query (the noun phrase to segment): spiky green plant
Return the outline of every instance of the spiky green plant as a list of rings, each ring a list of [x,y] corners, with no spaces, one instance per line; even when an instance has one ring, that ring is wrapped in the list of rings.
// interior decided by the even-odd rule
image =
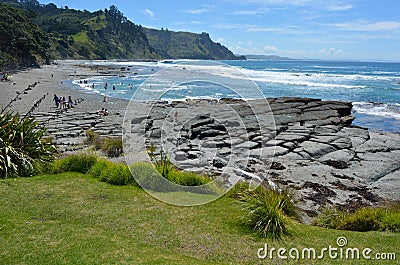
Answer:
[[[148,154],[156,169],[164,178],[168,178],[169,172],[172,170],[173,166],[169,157],[168,152],[165,151],[161,149],[159,156],[156,154],[156,148],[154,144],[152,143],[147,149]]]
[[[280,239],[285,235],[289,234],[288,226],[291,222],[291,218],[298,218],[296,207],[293,201],[286,192],[270,189],[263,186],[260,186],[250,192],[250,190],[243,192],[241,199],[245,205],[244,209],[246,213],[243,219],[244,222],[255,230],[258,235],[263,238],[268,237],[274,239]]]
[[[32,118],[25,116],[22,120],[17,113],[16,115],[9,111],[0,113],[0,177],[5,178],[13,176],[30,176],[34,170],[34,164],[52,161],[54,158],[53,154],[55,150],[54,146],[42,140],[46,130],[45,128],[38,126],[39,124]]]

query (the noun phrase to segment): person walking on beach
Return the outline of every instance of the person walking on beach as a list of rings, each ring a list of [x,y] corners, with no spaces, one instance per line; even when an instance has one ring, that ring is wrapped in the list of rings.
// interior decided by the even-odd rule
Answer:
[[[54,95],[53,100],[55,103],[56,108],[60,107],[59,106],[60,101],[59,97],[55,94]]]
[[[72,98],[70,95],[68,98],[68,108],[73,108],[73,103]]]
[[[62,110],[66,108],[66,101],[65,97],[60,97],[60,104],[59,102],[60,106],[60,110]]]
[[[59,105],[61,111],[63,108],[62,96],[60,96],[59,99]]]

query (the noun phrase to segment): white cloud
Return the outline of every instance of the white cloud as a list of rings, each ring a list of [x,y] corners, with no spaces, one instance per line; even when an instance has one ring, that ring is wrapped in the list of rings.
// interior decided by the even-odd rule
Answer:
[[[268,45],[264,47],[264,51],[267,53],[275,53],[273,54],[279,53],[279,49],[276,47],[272,45]]]
[[[321,15],[321,12],[310,11],[308,10],[302,10],[304,11],[300,11],[299,14],[301,15],[301,19],[304,20],[315,20],[323,17],[325,16]]]
[[[334,3],[329,6],[328,6],[326,10],[329,11],[344,11],[349,10],[355,8],[350,4],[346,4]]]
[[[180,25],[189,25],[187,24],[194,25],[204,25],[204,23],[199,21],[193,20],[191,21],[177,22],[173,24]]]
[[[339,30],[352,31],[373,31],[390,30],[399,29],[400,27],[400,22],[398,21],[389,21],[373,22],[371,23],[365,20],[356,20],[358,21],[343,23],[337,23],[333,25]]]
[[[243,27],[243,25],[235,24],[220,23],[218,24],[210,25],[214,28],[221,29],[239,29]]]
[[[256,26],[252,25],[254,26],[250,26],[245,29],[246,32],[270,32],[281,31],[284,29],[280,28],[266,27],[262,27]]]
[[[300,5],[305,5],[313,2],[317,2],[319,0],[240,0],[241,3],[245,3],[264,4],[268,5],[275,4],[280,4],[288,6],[293,5],[299,6]]]
[[[235,53],[238,54],[262,54],[271,55],[272,53],[275,55],[283,56],[287,56],[291,58],[312,58],[316,56],[316,55],[307,51],[301,50],[280,50],[275,47],[276,46],[269,45],[265,46],[273,49],[271,50],[274,50],[273,46],[274,47],[278,50],[272,51],[266,50],[265,47],[247,47],[243,46],[241,42],[237,42],[236,45],[230,45],[231,50]]]
[[[332,48],[328,49],[323,49],[319,52],[322,54],[327,55],[338,55],[344,52],[343,51],[342,49],[341,49]]]
[[[197,15],[209,12],[213,10],[215,6],[213,5],[202,5],[202,8],[194,9],[184,10],[180,12],[182,12],[191,14],[196,15]]]
[[[261,9],[251,10],[242,10],[233,12],[230,14],[237,15],[255,15],[264,14],[269,12],[269,9],[267,8],[259,8]]]
[[[218,24],[212,25],[212,27],[220,29],[234,29],[243,30],[246,32],[286,32],[289,30],[291,30],[291,27],[285,28],[284,28],[264,27],[252,24],[232,24],[222,23]]]
[[[209,11],[210,10],[206,9],[202,8],[204,9],[196,9],[186,10],[182,11],[185,13],[194,14],[200,14],[205,13]]]
[[[303,30],[297,26],[275,27],[265,27],[257,25],[251,24],[236,24],[221,23],[217,24],[211,25],[211,27],[219,29],[227,30],[232,29],[247,32],[253,33],[262,32],[270,32],[282,35],[288,34],[299,35],[311,34],[312,32]]]
[[[150,19],[154,19],[155,13],[152,11],[148,9],[146,9],[143,11],[143,15],[144,14],[150,17]]]
[[[233,52],[237,54],[262,54],[262,50],[258,48],[254,47],[244,47],[240,44],[243,44],[239,42],[237,44],[231,47],[230,47]]]

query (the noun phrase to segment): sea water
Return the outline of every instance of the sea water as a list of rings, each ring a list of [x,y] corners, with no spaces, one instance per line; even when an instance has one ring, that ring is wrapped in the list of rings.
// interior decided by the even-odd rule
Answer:
[[[366,62],[353,62],[294,60],[281,61],[261,60],[247,60],[245,61],[220,61],[221,65],[225,64],[237,69],[247,78],[255,83],[265,97],[302,97],[317,98],[325,100],[339,100],[353,103],[353,114],[356,118],[353,124],[367,127],[372,130],[400,132],[400,63]],[[162,90],[167,90],[161,99],[168,100],[180,100],[188,98],[214,98],[239,97],[231,89],[202,81],[179,84],[172,87],[166,87],[161,83],[154,82],[143,87],[145,81],[166,68],[178,65],[184,69],[186,63],[203,65],[204,61],[175,60],[164,62],[85,62],[89,64],[98,64],[129,68],[120,76],[98,76],[87,79],[87,84],[80,83],[81,80],[73,80],[74,84],[90,93],[99,93],[108,97],[116,97],[130,100],[139,87],[150,94]],[[229,76],[222,70],[215,73],[228,78],[236,78]]]

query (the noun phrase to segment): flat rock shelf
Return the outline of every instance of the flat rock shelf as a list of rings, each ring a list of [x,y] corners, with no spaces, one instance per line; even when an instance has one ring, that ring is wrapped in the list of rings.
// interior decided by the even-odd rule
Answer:
[[[91,129],[103,135],[121,136],[124,128],[124,151],[129,163],[129,157],[132,152],[139,154],[152,144],[159,150],[167,151],[174,165],[182,169],[212,175],[223,175],[229,184],[239,179],[258,182],[264,180],[295,189],[299,207],[310,217],[315,216],[322,206],[329,204],[345,207],[349,209],[362,206],[379,204],[387,200],[400,200],[400,133],[371,132],[364,128],[353,126],[352,103],[304,98],[270,98],[272,99],[247,101],[236,99],[226,99],[214,100],[202,99],[167,102],[130,102],[124,121],[124,126],[115,119],[108,117],[101,118],[91,113],[80,113],[68,114],[63,121],[65,130],[59,131],[56,126],[50,125],[49,132],[58,144],[69,143],[70,150],[84,141],[84,130]]]

